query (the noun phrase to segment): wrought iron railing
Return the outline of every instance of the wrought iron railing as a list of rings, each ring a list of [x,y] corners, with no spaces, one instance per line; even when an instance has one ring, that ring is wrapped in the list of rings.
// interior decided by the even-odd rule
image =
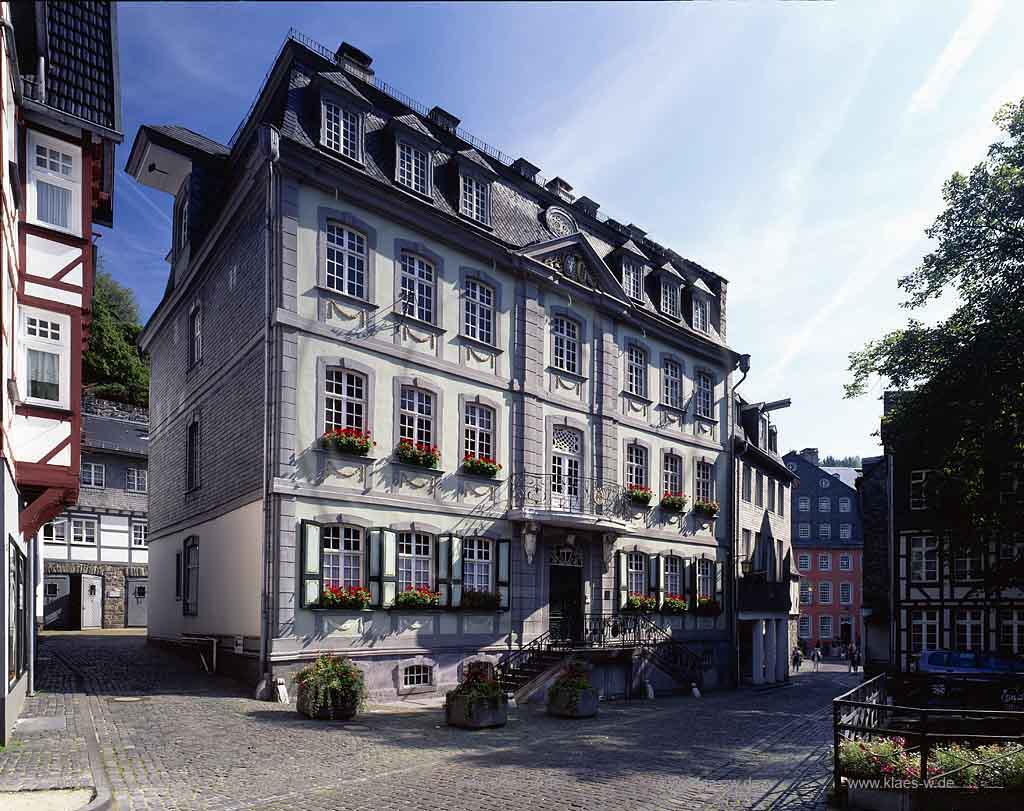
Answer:
[[[506,653],[494,670],[499,682],[508,683],[516,673],[525,669],[531,661],[550,650],[551,646],[551,632],[545,632],[517,650]]]
[[[516,473],[510,479],[510,509],[523,510],[530,509],[584,515],[618,517],[623,514],[626,503],[625,489],[620,485],[586,477],[551,474]]]

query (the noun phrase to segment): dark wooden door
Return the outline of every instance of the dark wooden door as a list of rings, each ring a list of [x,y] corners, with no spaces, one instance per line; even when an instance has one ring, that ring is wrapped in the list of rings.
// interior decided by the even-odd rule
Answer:
[[[582,568],[567,566],[550,566],[549,605],[550,620],[549,629],[553,638],[560,640],[579,640],[582,634],[583,616],[582,583]]]

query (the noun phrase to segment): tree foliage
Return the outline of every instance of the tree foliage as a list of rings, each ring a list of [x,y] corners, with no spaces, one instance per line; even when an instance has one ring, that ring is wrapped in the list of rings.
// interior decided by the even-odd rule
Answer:
[[[83,384],[85,389],[96,396],[144,406],[148,404],[149,370],[145,359],[137,347],[136,340],[141,330],[138,307],[133,291],[119,283],[102,267],[97,273],[94,287],[92,321],[88,349],[83,355]]]
[[[826,455],[821,462],[821,466],[826,467],[848,467],[859,468],[861,464],[861,456],[852,455],[837,457],[830,455]]]
[[[846,387],[846,397],[860,396],[875,376],[900,394],[892,398],[882,425],[882,438],[888,447],[911,449],[915,458],[929,460],[938,475],[929,477],[941,521],[956,545],[981,548],[990,539],[1010,540],[1019,529],[1024,481],[1014,493],[1013,476],[1024,456],[1024,123],[1024,100],[1001,107],[994,120],[1005,135],[967,175],[956,172],[943,186],[944,209],[926,232],[936,245],[913,272],[898,281],[907,296],[903,306],[913,312],[944,295],[955,295],[956,307],[948,317],[930,325],[911,318],[903,328],[883,336],[850,355],[851,380]],[[1020,582],[1020,564],[1010,576]]]

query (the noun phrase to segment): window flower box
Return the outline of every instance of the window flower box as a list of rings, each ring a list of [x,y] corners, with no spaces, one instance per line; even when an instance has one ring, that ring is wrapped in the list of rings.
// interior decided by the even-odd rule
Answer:
[[[394,600],[394,606],[397,608],[429,608],[438,607],[440,596],[439,592],[435,592],[425,587],[414,587],[410,586],[405,590],[397,594]]]
[[[566,670],[557,678],[547,692],[547,712],[552,715],[571,718],[582,718],[591,717],[597,714],[599,694],[597,689],[591,685],[588,674],[578,664],[570,664]]]
[[[463,682],[453,690],[447,693],[445,699],[446,724],[462,728],[477,729],[505,726],[507,720],[507,698],[499,682],[494,678],[492,666],[485,662],[473,662],[468,665]]]
[[[465,472],[474,475],[491,478],[495,477],[502,468],[502,465],[492,458],[488,457],[480,457],[467,453],[464,458],[462,465]]]
[[[716,599],[708,597],[698,597],[696,605],[692,612],[697,616],[708,617],[716,617],[722,613],[722,607]]]
[[[300,714],[312,719],[327,720],[349,720],[355,717],[365,703],[367,692],[362,671],[347,658],[329,655],[324,655],[296,674],[297,695],[296,708]]]
[[[371,595],[368,589],[361,587],[328,586],[322,593],[317,603],[314,607],[322,609],[348,609],[361,610],[369,607],[371,600]]]
[[[660,503],[661,508],[666,511],[676,513],[680,513],[685,510],[688,500],[687,495],[681,492],[665,492],[662,497]]]
[[[496,611],[500,608],[500,595],[496,592],[491,592],[471,590],[463,590],[460,606],[465,610]]]
[[[635,504],[645,506],[649,505],[653,495],[650,488],[645,486],[630,485],[625,488],[625,492],[628,499]]]
[[[689,612],[689,598],[685,596],[677,594],[667,594],[664,599],[662,611],[667,614],[683,614]]]
[[[719,511],[720,507],[719,502],[715,501],[710,501],[698,498],[694,500],[693,507],[694,512],[701,514],[707,518],[714,518]]]
[[[629,593],[623,610],[631,611],[646,612],[656,611],[657,607],[657,600],[654,596],[637,593]]]
[[[321,447],[341,453],[358,456],[366,456],[376,444],[372,439],[370,433],[352,428],[343,428],[325,432],[321,439]]]
[[[402,439],[396,449],[395,454],[399,461],[406,464],[429,468],[436,468],[440,456],[438,447],[422,443],[414,443],[410,440]]]

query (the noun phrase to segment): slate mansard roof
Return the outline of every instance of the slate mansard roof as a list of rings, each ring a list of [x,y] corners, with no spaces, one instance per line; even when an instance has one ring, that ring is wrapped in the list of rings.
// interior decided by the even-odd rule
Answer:
[[[148,456],[149,425],[144,423],[87,414],[83,418],[83,450],[104,451],[129,454],[137,456]]]

